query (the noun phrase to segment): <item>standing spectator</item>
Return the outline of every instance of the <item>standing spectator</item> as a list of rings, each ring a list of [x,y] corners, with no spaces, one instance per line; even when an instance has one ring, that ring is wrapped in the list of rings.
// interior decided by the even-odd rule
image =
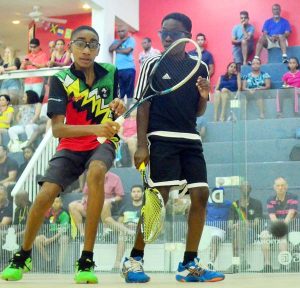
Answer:
[[[29,47],[31,52],[27,55],[25,57],[23,61],[22,62],[20,69],[31,70],[33,70],[46,67],[47,66],[48,58],[45,52],[44,53],[40,47],[40,42],[38,39],[34,38],[30,40],[30,45]],[[44,79],[41,77],[29,77],[24,80],[24,89],[25,91],[29,90],[33,90],[37,93],[40,98],[43,88]]]
[[[13,184],[16,182],[18,166],[17,161],[11,158],[7,155],[8,151],[7,147],[3,145],[0,145],[0,184],[2,184],[7,187],[8,185]]]
[[[265,118],[264,105],[264,98],[265,90],[271,88],[271,78],[269,74],[265,72],[261,71],[261,60],[257,58],[256,58],[252,61],[251,68],[252,66],[252,71],[247,74],[247,75],[242,77],[242,89],[243,91],[247,91],[246,97],[246,101],[247,101],[254,98],[258,107],[259,111],[259,116],[260,120]]]
[[[16,57],[16,52],[10,47],[6,47],[4,51],[4,53],[3,66],[0,66],[0,74],[2,74],[10,71],[19,70],[21,65],[21,63],[20,59]],[[10,95],[13,104],[18,104],[18,97],[21,87],[21,83],[19,79],[7,79],[2,81],[0,91],[2,93]]]
[[[299,96],[297,92],[297,88],[300,88],[300,76],[299,65],[299,61],[297,57],[290,57],[288,65],[289,72],[285,73],[282,78],[284,88],[289,88],[294,87],[294,89],[289,89],[281,91],[279,92],[284,93],[283,97],[280,95],[278,95],[278,99],[279,101],[277,104],[277,117],[279,118],[283,117],[283,102],[286,97],[289,97],[293,99],[294,112],[295,116],[299,116],[299,102],[298,98]]]
[[[29,196],[27,192],[25,191],[20,191],[15,195],[14,200],[16,206],[14,214],[14,218],[13,223],[15,225],[25,225],[27,220],[28,213],[31,206],[31,202],[29,200]]]
[[[206,36],[202,33],[198,33],[196,36],[196,41],[198,44],[201,50],[202,54],[202,61],[205,62],[208,67],[209,73],[209,75],[211,78],[214,73],[214,61],[213,57],[211,53],[205,49],[206,45]],[[198,56],[196,50],[193,50],[188,53],[193,56]]]
[[[23,148],[22,147],[23,153],[24,161],[20,166],[18,170],[18,173],[17,178],[19,179],[29,162],[33,155],[35,150],[34,149],[32,146],[27,146]]]
[[[147,58],[155,56],[160,55],[160,51],[159,50],[152,47],[152,42],[150,38],[149,37],[145,37],[142,42],[143,51],[139,53],[139,62],[141,66]]]
[[[65,49],[65,42],[63,39],[59,39],[55,41],[55,48],[51,55],[51,58],[47,65],[50,67],[60,67],[67,66],[71,65],[72,61],[71,59],[71,55],[70,51]]]
[[[227,65],[226,73],[223,75],[219,77],[215,90],[214,99],[214,120],[216,123],[219,119],[219,121],[224,122],[225,121],[227,105],[230,98],[233,98],[234,92],[237,92],[241,90],[241,82],[240,75],[237,71],[237,64],[233,62],[232,62]],[[220,104],[221,104],[221,109],[220,118],[218,118],[218,112]]]
[[[287,19],[281,17],[281,8],[279,4],[273,4],[272,9],[273,17],[265,21],[262,29],[263,35],[259,39],[256,46],[256,50],[255,54],[254,59],[260,59],[260,55],[263,47],[267,49],[276,48],[280,48],[282,52],[282,63],[288,63],[287,48],[287,40],[291,32],[291,28],[290,24]]]
[[[14,108],[10,105],[10,101],[11,99],[9,95],[3,94],[4,95],[0,95],[0,145],[2,142],[2,134],[6,134],[8,131],[13,120],[14,112]]]
[[[253,243],[257,234],[259,227],[259,222],[263,216],[262,202],[254,198],[250,197],[250,195],[252,188],[248,182],[243,182],[240,187],[240,199],[233,202],[231,208],[230,216],[229,217],[230,221],[228,225],[232,232],[233,237],[232,241],[233,249],[233,264],[229,270],[234,273],[240,271],[244,271],[249,270],[250,266],[246,259],[245,251],[248,244]]]
[[[298,209],[298,200],[297,196],[292,194],[288,192],[288,184],[286,180],[282,177],[275,178],[273,189],[274,187],[275,194],[268,199],[267,204],[268,213],[269,219],[271,223],[277,221],[282,221],[290,226],[292,222],[296,217]],[[266,230],[261,232],[261,236],[262,249],[264,257],[264,267],[263,272],[273,272],[273,267],[271,266],[270,251],[270,239],[272,238],[268,230]],[[284,236],[279,242],[279,251],[287,251],[288,247],[287,236]],[[288,267],[281,265],[281,271],[287,271]]]
[[[119,40],[114,40],[109,48],[109,52],[116,52],[116,61],[115,63],[118,70],[119,81],[120,91],[120,96],[123,100],[126,94],[128,100],[129,99],[133,98],[134,89],[135,73],[136,73],[134,60],[133,56],[133,52],[135,47],[135,41],[133,37],[129,36],[128,27],[124,25],[118,27],[118,31],[117,32],[119,36]]]
[[[249,24],[249,15],[247,11],[241,11],[240,14],[240,20],[241,24],[234,26],[232,33],[233,55],[234,62],[239,66],[243,64],[244,65],[248,64],[247,63],[248,56],[253,52],[254,48],[254,32],[255,30],[253,25]]]
[[[16,121],[17,125],[15,125],[9,128],[8,132],[10,139],[13,144],[11,145],[16,145],[20,143],[19,138],[19,134],[26,132],[27,140],[30,139],[33,133],[38,127],[37,123],[39,119],[41,108],[41,104],[38,95],[35,91],[31,90],[27,90],[24,94],[23,100],[24,104],[19,110],[16,117]]]

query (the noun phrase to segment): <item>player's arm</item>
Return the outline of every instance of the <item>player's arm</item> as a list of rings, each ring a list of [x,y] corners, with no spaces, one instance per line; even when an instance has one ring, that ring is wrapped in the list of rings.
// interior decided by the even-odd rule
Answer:
[[[207,105],[207,101],[209,100],[210,84],[206,73],[206,78],[200,76],[198,77],[196,85],[199,93],[199,99],[197,112],[197,116],[199,116],[203,115],[206,109]],[[204,74],[203,76],[205,76]],[[207,72],[207,69],[206,70]]]

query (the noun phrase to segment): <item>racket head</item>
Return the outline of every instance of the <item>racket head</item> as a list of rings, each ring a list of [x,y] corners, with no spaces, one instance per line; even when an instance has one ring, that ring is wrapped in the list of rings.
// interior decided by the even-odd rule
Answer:
[[[201,50],[199,46],[194,40],[187,38],[181,38],[171,44],[169,48],[164,52],[153,68],[149,77],[149,86],[153,91],[155,95],[163,95],[171,92],[176,90],[182,86],[190,80],[197,72],[201,64],[202,55]],[[195,49],[197,56],[190,56],[187,52]]]

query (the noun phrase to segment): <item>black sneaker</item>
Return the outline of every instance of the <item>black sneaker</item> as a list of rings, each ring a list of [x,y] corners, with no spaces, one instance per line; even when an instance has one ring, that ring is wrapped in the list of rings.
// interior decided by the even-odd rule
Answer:
[[[287,64],[289,61],[287,56],[283,56],[282,58],[282,62],[283,64]]]

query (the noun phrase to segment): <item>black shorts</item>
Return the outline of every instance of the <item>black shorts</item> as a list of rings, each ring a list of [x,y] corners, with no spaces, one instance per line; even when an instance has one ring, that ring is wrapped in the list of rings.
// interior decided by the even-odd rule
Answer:
[[[44,177],[43,177],[37,182],[41,185],[45,182],[55,183],[62,187],[63,191],[71,184],[88,168],[90,163],[94,160],[98,160],[104,162],[108,170],[110,169],[113,163],[115,156],[115,146],[112,144],[104,143],[97,148],[93,150],[78,152],[80,151],[63,150],[57,151],[50,161]]]
[[[206,163],[204,158],[202,145],[201,141],[174,141],[169,138],[165,140],[160,138],[158,139],[152,136],[147,140],[149,141],[150,157],[150,168],[149,183],[151,187],[166,186],[178,186],[180,187],[187,184],[187,188],[202,187],[208,187],[207,180],[207,174]]]

